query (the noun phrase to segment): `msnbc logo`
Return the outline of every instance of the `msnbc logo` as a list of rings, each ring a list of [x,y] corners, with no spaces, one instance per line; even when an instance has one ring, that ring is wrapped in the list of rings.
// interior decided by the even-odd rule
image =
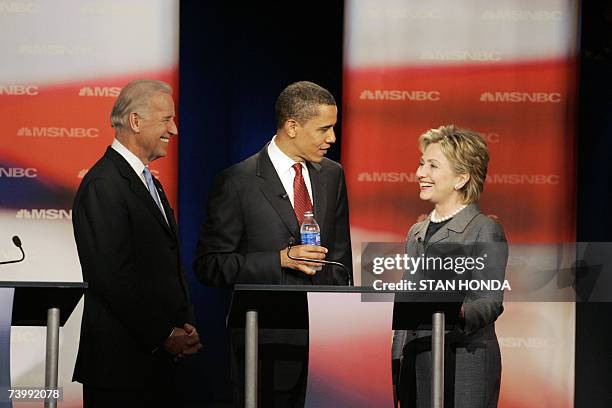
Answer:
[[[35,168],[20,168],[16,167],[10,168],[0,167],[0,178],[36,178],[38,174],[38,170]]]
[[[433,19],[441,19],[441,14],[440,10],[432,9],[420,9],[398,8],[388,8],[387,4],[384,9],[372,9],[368,11],[368,17],[373,20],[390,19],[420,19],[424,20]]]
[[[560,179],[559,175],[553,174],[491,174],[486,177],[486,182],[490,184],[503,184],[516,185],[520,184],[539,185],[556,185],[560,183]]]
[[[480,95],[480,101],[488,103],[494,102],[511,103],[522,103],[526,102],[535,103],[561,103],[561,93],[531,92],[485,92]]]
[[[39,91],[37,86],[33,85],[7,84],[9,85],[0,85],[0,95],[21,96],[27,95],[28,96],[33,96],[38,95]]]
[[[17,211],[16,216],[17,219],[47,220],[59,220],[63,219],[72,220],[72,210],[60,209],[21,209]]]
[[[97,87],[99,86],[93,87],[88,86],[82,87],[79,91],[78,96],[87,97],[117,97],[121,91],[121,87]]]
[[[561,11],[555,10],[523,10],[502,9],[498,10],[488,10],[483,12],[482,16],[482,20],[495,21],[557,21],[561,20],[562,15]]]
[[[91,46],[87,46],[63,44],[22,44],[17,47],[17,54],[25,56],[96,56],[96,49]]]
[[[22,127],[17,131],[17,136],[24,137],[40,137],[61,138],[65,137],[72,138],[95,138],[99,137],[99,129],[95,128],[74,128],[52,127]]]
[[[358,175],[357,180],[359,182],[382,183],[390,183],[411,182],[415,182],[417,179],[415,173],[399,172],[363,172]]]
[[[15,13],[30,14],[40,12],[37,4],[33,2],[4,1],[0,1],[0,14],[7,13]]]
[[[498,339],[501,347],[506,348],[515,348],[538,349],[553,349],[555,346],[555,342],[552,338],[536,337],[501,337]]]
[[[360,100],[379,100],[402,101],[408,100],[409,101],[436,101],[440,100],[440,92],[436,91],[423,91],[393,90],[363,90],[360,94]]]
[[[419,59],[429,61],[500,61],[502,57],[500,52],[492,51],[477,51],[455,50],[451,50],[449,51],[425,51],[420,54]]]

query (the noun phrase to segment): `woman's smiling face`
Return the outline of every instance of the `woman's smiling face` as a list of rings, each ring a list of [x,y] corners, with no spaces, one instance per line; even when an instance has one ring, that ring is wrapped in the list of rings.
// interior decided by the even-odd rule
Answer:
[[[441,150],[439,143],[432,143],[427,146],[423,152],[416,174],[418,178],[420,190],[420,198],[434,204],[443,206],[457,200],[461,201],[461,195],[455,188],[457,185],[462,186],[462,177],[454,172],[450,162]]]

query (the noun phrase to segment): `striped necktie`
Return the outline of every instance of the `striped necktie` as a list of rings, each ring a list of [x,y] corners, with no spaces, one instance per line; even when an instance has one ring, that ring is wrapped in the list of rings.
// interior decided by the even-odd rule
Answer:
[[[302,166],[300,163],[296,163],[292,166],[295,171],[295,175],[293,183],[294,195],[294,211],[298,220],[299,225],[303,224],[304,217],[304,213],[308,211],[312,211],[313,209],[312,203],[302,174]]]
[[[154,201],[162,213],[167,222],[168,222],[166,218],[165,212],[161,203],[160,198],[157,192],[157,189],[153,181],[152,175],[149,169],[146,166],[143,171],[143,175],[144,175],[148,190]]]

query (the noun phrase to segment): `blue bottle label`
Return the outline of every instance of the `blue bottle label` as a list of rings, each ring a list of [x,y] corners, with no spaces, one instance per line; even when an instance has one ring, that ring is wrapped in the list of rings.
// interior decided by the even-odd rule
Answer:
[[[321,245],[320,240],[320,233],[316,232],[305,232],[301,234],[301,243],[304,245],[315,245],[319,246]]]

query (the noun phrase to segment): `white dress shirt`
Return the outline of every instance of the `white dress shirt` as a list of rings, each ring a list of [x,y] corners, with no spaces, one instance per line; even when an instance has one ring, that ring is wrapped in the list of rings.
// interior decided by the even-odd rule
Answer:
[[[294,206],[294,194],[293,183],[296,173],[292,166],[296,163],[300,163],[302,167],[302,173],[311,202],[314,204],[312,197],[312,190],[308,168],[305,162],[296,162],[285,154],[275,143],[276,134],[268,146],[267,152],[287,194],[292,206]]]
[[[145,166],[139,158],[133,153],[123,145],[115,138],[110,146],[118,153],[128,162],[135,172],[139,177],[147,189],[148,190],[147,184],[143,173]]]
[[[133,153],[123,145],[115,138],[110,146],[125,159],[133,169],[143,183],[148,192],[149,189],[143,173],[145,166],[139,158]],[[157,189],[155,189],[155,193],[160,203],[162,202]],[[168,223],[167,217],[164,211],[161,211],[163,216]]]

